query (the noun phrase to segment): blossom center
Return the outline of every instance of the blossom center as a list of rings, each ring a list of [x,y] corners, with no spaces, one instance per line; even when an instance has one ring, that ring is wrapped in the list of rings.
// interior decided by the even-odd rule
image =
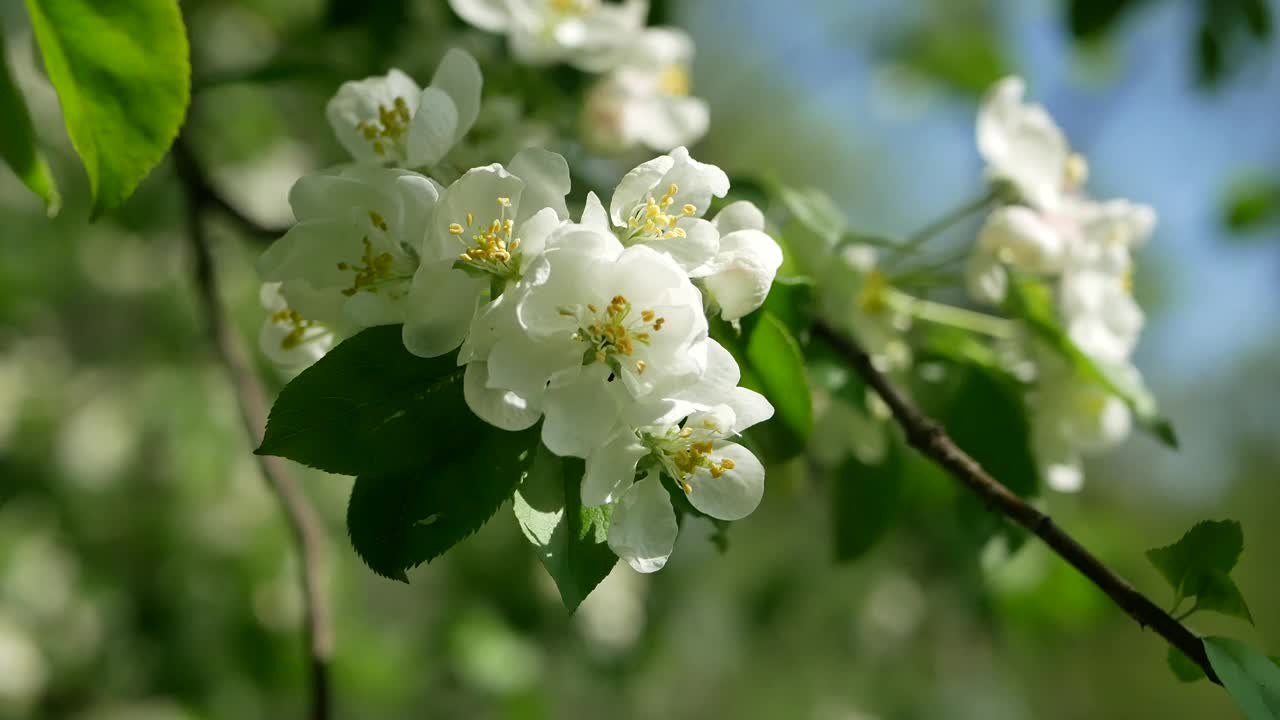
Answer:
[[[325,329],[313,321],[304,318],[300,313],[290,308],[285,308],[273,313],[270,318],[273,323],[290,326],[290,331],[280,340],[280,347],[286,351],[296,349],[304,343],[318,339],[326,333]]]
[[[615,374],[621,371],[623,362],[627,362],[638,374],[642,374],[648,366],[645,360],[633,358],[638,345],[650,345],[652,334],[663,330],[665,318],[657,316],[653,310],[646,309],[633,316],[633,306],[623,295],[615,295],[604,309],[588,303],[585,308],[560,308],[560,314],[577,318],[580,327],[572,336],[573,340],[587,344],[583,357],[583,365],[599,362],[607,364]]]
[[[678,97],[689,96],[691,89],[691,82],[688,70],[683,64],[671,63],[662,68],[658,75],[657,84],[659,91],[665,95]]]
[[[487,224],[477,224],[474,213],[468,212],[465,217],[465,225],[456,222],[449,225],[448,232],[459,240],[463,248],[454,266],[462,265],[460,269],[488,273],[503,279],[514,279],[519,277],[519,258],[515,254],[521,243],[520,238],[514,236],[514,221],[507,216],[512,201],[506,197],[500,197],[496,199],[499,207],[499,215]]]
[[[714,441],[723,435],[721,428],[710,419],[706,419],[697,427],[692,427],[686,422],[684,427],[673,427],[662,434],[642,433],[642,439],[653,451],[659,462],[687,495],[692,492],[691,478],[699,469],[705,469],[712,478],[719,478],[728,470],[734,469],[735,462],[729,457],[713,457]]]
[[[409,279],[397,272],[395,266],[395,256],[389,252],[375,253],[373,244],[367,235],[362,240],[363,252],[358,264],[343,262],[337,263],[337,270],[354,272],[351,286],[341,291],[344,296],[351,297],[362,291],[377,294],[381,287],[389,283]],[[368,216],[375,229],[385,234],[390,229],[384,218],[377,211],[369,210]]]
[[[639,239],[660,239],[683,238],[687,236],[685,230],[676,225],[682,217],[692,217],[698,210],[693,204],[685,204],[673,212],[674,199],[679,190],[678,185],[673,182],[668,188],[666,193],[656,200],[651,192],[642,205],[637,205],[628,218],[628,226],[627,241],[633,241]]]
[[[391,107],[379,104],[377,120],[363,121],[356,126],[364,139],[370,143],[375,154],[379,156],[386,156],[390,147],[398,147],[402,138],[407,131],[411,118],[410,110],[404,98],[396,96]]]
[[[587,0],[549,0],[548,6],[552,12],[564,16],[577,16],[586,14],[589,9]]]

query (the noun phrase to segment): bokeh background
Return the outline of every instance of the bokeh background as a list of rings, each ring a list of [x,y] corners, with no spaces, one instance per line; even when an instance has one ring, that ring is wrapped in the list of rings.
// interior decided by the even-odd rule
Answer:
[[[1139,257],[1136,291],[1150,318],[1137,361],[1178,429],[1184,447],[1176,454],[1141,436],[1091,467],[1084,493],[1041,500],[1060,523],[1137,585],[1163,601],[1167,591],[1141,552],[1173,541],[1197,519],[1235,517],[1245,525],[1246,548],[1236,575],[1257,625],[1198,615],[1194,625],[1279,652],[1280,442],[1280,217],[1280,49],[1248,29],[1249,0],[1073,2],[1046,0],[679,0],[654,4],[656,18],[689,29],[697,43],[693,89],[712,103],[713,129],[696,154],[739,175],[762,175],[830,192],[860,231],[903,235],[980,192],[981,168],[972,140],[977,97],[993,79],[1017,71],[1091,162],[1093,192],[1130,197],[1156,207],[1161,225]],[[1225,694],[1209,684],[1179,685],[1165,667],[1165,645],[1130,621],[1054,556],[1031,542],[1010,558],[958,540],[946,512],[908,514],[881,544],[854,564],[835,564],[830,545],[829,491],[799,464],[773,471],[763,507],[731,530],[727,553],[716,550],[709,527],[687,526],[668,569],[647,578],[619,568],[571,618],[505,508],[479,533],[402,585],[373,576],[348,547],[342,517],[351,479],[303,472],[305,488],[327,518],[331,543],[327,582],[335,614],[338,718],[804,718],[810,720],[1237,717]],[[7,171],[0,179],[0,718],[183,720],[300,717],[304,692],[296,566],[279,512],[257,472],[230,393],[203,337],[184,236],[180,188],[169,164],[159,167],[125,208],[88,225],[87,193],[17,2],[0,8],[10,54],[54,159],[68,205],[53,221]],[[342,158],[323,120],[323,103],[341,81],[399,66],[422,80],[450,45],[498,53],[501,42],[461,26],[440,0],[186,0],[198,92],[187,137],[220,188],[247,213],[269,227],[290,220],[285,197],[293,178]],[[262,319],[251,262],[262,245],[225,223],[213,227],[225,300],[250,344]],[[590,163],[583,182],[609,185],[632,161]],[[937,240],[939,254],[973,238],[972,222]],[[273,390],[286,380],[259,360]]]

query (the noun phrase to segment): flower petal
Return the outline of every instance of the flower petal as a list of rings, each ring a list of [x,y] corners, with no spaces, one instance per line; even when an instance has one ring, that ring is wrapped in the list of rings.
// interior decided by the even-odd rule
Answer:
[[[472,362],[467,365],[464,375],[464,397],[468,406],[477,417],[494,426],[507,431],[523,430],[533,426],[541,416],[541,410],[537,403],[523,397],[509,390],[488,388],[488,376],[486,362]]]
[[[694,507],[710,516],[724,520],[736,520],[750,514],[759,504],[763,496],[765,471],[761,463],[749,450],[735,443],[725,442],[716,445],[711,454],[712,461],[718,463],[727,459],[733,463],[733,467],[723,470],[719,477],[713,477],[708,469],[700,467],[688,481],[690,486],[689,499]]]
[[[603,445],[592,450],[586,459],[584,475],[581,488],[582,505],[591,506],[603,505],[617,501],[621,492],[635,479],[637,463],[650,452],[639,441],[635,433],[629,429],[619,433]]]
[[[446,52],[431,80],[430,86],[444,91],[451,98],[456,110],[456,125],[451,143],[456,143],[473,127],[480,110],[483,80],[479,65],[474,58],[466,51],[455,48]]]
[[[558,218],[566,219],[568,215],[565,199],[571,188],[569,169],[566,160],[559,154],[539,148],[527,148],[519,152],[508,165],[509,172],[524,181],[524,188],[514,220],[519,223],[544,208],[553,208]]]
[[[671,501],[656,472],[651,472],[646,478],[635,483],[623,493],[613,511],[608,536],[608,544],[616,554],[638,572],[649,573],[659,570],[665,565],[674,547],[678,526]]]
[[[453,269],[448,261],[423,262],[414,276],[406,303],[403,336],[405,346],[411,353],[424,357],[436,357],[457,348],[463,342],[485,288],[485,279],[474,278],[459,270]]]
[[[609,383],[605,377],[611,373],[606,366],[597,364],[584,368],[575,380],[558,387],[549,387],[543,402],[545,417],[542,430],[542,439],[548,449],[560,456],[587,457],[591,451],[606,441],[615,428],[621,409],[618,394],[622,392],[621,383]]]
[[[428,87],[421,93],[417,111],[412,117],[408,131],[406,162],[412,166],[431,166],[440,161],[454,145],[459,126],[459,110],[450,95],[438,87]]]

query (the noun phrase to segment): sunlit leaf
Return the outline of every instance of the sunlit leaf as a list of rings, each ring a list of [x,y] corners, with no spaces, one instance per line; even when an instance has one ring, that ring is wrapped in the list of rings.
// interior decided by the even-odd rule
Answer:
[[[31,118],[24,98],[7,65],[3,28],[0,28],[0,156],[26,186],[44,202],[47,213],[51,216],[56,215],[61,205],[61,199],[46,159],[37,143]]]
[[[559,458],[539,444],[531,469],[514,496],[513,511],[524,535],[534,547],[536,554],[556,584],[565,607],[572,613],[616,564],[617,558],[607,544],[610,507],[584,507],[581,502],[581,484],[584,471],[584,461],[574,458]]]
[[[25,0],[49,78],[58,94],[68,134],[88,174],[95,215],[121,204],[167,152],[184,119],[189,100],[190,82],[189,50],[182,16],[176,0]]]

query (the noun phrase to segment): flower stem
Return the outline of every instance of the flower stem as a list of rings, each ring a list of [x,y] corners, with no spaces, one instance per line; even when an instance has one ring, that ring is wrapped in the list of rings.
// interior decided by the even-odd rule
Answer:
[[[998,198],[999,194],[996,189],[991,189],[982,195],[946,213],[941,217],[922,228],[907,238],[906,242],[898,246],[892,251],[891,260],[896,261],[913,254],[922,246],[931,239],[967,217],[986,208]]]
[[[948,326],[998,338],[1011,338],[1015,329],[1013,323],[1006,319],[958,307],[923,299],[895,290],[889,290],[886,299],[891,306],[920,320]]]

